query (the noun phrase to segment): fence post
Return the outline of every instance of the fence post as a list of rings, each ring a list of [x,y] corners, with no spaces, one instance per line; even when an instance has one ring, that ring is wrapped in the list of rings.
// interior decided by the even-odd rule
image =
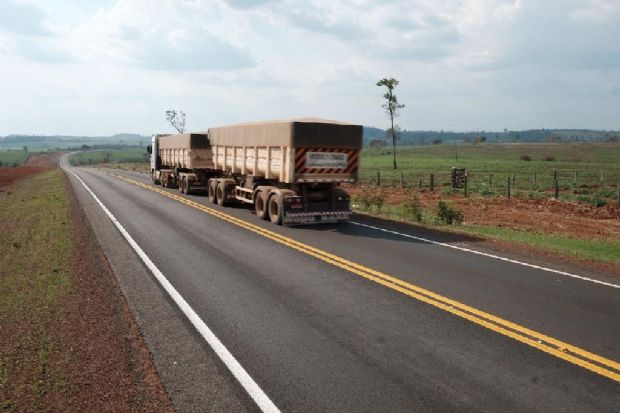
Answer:
[[[554,182],[554,198],[557,199],[559,198],[559,183],[557,179]]]
[[[433,192],[434,190],[434,174],[430,174],[430,191]]]
[[[400,187],[403,188],[404,188],[404,179],[403,172],[401,172],[400,175]]]
[[[574,181],[573,183],[575,187],[577,185],[578,175],[578,171],[574,171]]]
[[[617,187],[617,205],[620,206],[620,184],[618,184]]]
[[[602,184],[604,182],[604,178],[603,171],[600,171],[600,183]]]
[[[557,181],[557,170],[554,170],[553,175],[553,182]]]
[[[535,171],[533,174],[533,187],[535,188],[537,185],[537,175]]]
[[[511,196],[511,178],[509,175],[507,178],[507,196],[510,200]]]
[[[492,172],[489,176],[489,187],[491,187],[493,183],[493,176]]]
[[[512,187],[513,189],[516,188],[516,175],[517,174],[513,173],[512,178]]]
[[[423,182],[422,178],[420,178],[419,181],[419,188],[420,192],[422,190]]]
[[[464,178],[464,196],[467,197],[468,195],[468,174],[466,174]]]
[[[379,170],[377,173],[377,186],[380,186],[381,185],[380,172]]]

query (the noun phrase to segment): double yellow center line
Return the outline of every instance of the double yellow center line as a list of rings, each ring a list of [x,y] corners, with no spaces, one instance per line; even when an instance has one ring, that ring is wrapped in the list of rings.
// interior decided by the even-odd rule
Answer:
[[[349,272],[426,303],[460,317],[498,333],[611,379],[620,382],[620,363],[598,355],[517,324],[412,284],[395,277],[372,269],[353,262],[261,227],[247,222],[225,213],[190,200],[184,197],[123,176],[111,174],[115,177],[129,183],[160,194],[245,229],[345,270]]]

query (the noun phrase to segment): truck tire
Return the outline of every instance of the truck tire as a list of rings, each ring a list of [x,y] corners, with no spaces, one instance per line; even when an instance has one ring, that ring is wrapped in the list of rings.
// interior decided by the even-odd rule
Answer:
[[[282,225],[283,208],[283,204],[282,197],[277,194],[273,194],[269,199],[268,205],[268,209],[269,217],[272,223],[274,223],[278,225]]]
[[[186,180],[185,177],[180,177],[179,180],[178,188],[181,193],[184,194],[185,192],[185,184]]]
[[[154,185],[155,184],[161,184],[160,180],[156,179],[155,176],[155,172],[153,171],[151,171],[151,177]]]
[[[191,187],[191,182],[188,177],[188,179],[185,180],[185,194],[187,195],[191,195],[192,192]]]
[[[228,203],[226,197],[226,183],[222,181],[221,181],[217,184],[216,191],[216,196],[217,204],[220,206],[226,206]]]
[[[167,186],[167,175],[163,175],[161,179],[161,186],[164,188],[168,187]]]
[[[267,193],[264,191],[259,191],[256,196],[255,203],[254,201],[255,206],[255,210],[257,217],[263,220],[269,219],[268,212],[268,206]]]
[[[208,198],[210,202],[214,204],[217,203],[216,194],[217,185],[217,181],[215,180],[211,180],[209,181],[208,190]]]

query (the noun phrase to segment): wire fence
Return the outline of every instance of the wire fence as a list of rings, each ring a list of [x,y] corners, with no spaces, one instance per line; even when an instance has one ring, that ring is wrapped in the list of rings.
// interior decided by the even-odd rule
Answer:
[[[461,192],[466,196],[474,193],[487,196],[507,196],[552,197],[573,199],[590,203],[594,198],[615,200],[620,206],[620,171],[578,171],[558,170],[543,173],[537,172],[483,171],[467,170],[464,184],[455,188],[452,172],[429,173],[425,172],[416,173],[406,172],[396,173],[392,171],[385,173],[378,171],[374,174],[366,174],[359,180],[360,184],[397,188],[413,188],[422,191]]]

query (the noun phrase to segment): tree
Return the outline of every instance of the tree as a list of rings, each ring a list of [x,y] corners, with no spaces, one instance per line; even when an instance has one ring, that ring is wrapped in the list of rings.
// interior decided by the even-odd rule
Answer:
[[[394,93],[394,89],[399,83],[399,81],[393,78],[384,78],[377,82],[377,86],[381,87],[385,86],[389,91],[382,96],[386,99],[386,103],[382,105],[390,119],[391,127],[388,131],[388,134],[391,135],[393,146],[393,169],[397,169],[396,156],[396,143],[399,137],[399,129],[398,125],[394,125],[394,120],[399,114],[399,110],[406,106],[402,104],[399,104],[396,96]]]
[[[25,144],[23,147],[24,152],[28,153],[26,152],[28,152],[28,148]]]
[[[166,110],[166,119],[179,133],[183,133],[185,126],[186,114],[182,111],[177,112],[176,110]]]
[[[368,144],[368,146],[371,148],[376,148],[378,149],[387,146],[387,142],[385,140],[381,139],[372,139]]]

